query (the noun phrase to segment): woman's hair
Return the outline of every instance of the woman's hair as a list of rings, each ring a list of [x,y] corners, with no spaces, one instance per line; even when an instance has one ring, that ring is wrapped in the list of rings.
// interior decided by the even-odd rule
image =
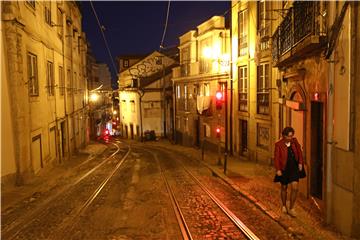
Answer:
[[[291,127],[285,127],[282,132],[282,136],[288,136],[288,135],[290,132],[294,134],[295,132],[293,128]]]

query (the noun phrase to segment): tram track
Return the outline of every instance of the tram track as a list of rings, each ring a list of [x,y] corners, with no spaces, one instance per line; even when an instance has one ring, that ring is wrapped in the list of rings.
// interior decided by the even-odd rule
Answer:
[[[249,215],[252,217],[246,217],[246,221],[250,222],[250,226],[254,226],[254,220],[258,218],[261,219],[259,227],[260,227],[260,234],[257,229],[256,231],[260,239],[279,239],[279,236],[282,236],[281,239],[300,239],[301,237],[294,233],[292,229],[289,229],[285,226],[274,220],[267,215],[260,212],[255,215],[255,216]],[[202,180],[198,182],[206,182],[206,188],[216,191],[216,196],[220,197],[223,202],[226,201],[225,207],[230,206],[231,210],[237,215],[239,216],[243,214],[244,209],[241,204],[238,204],[239,201],[246,202],[248,206],[254,209],[258,207],[252,204],[254,203],[248,201],[240,195],[234,189],[230,188],[226,191],[227,185],[224,181],[220,181],[221,184],[215,183],[218,181],[211,180],[213,175],[212,174],[207,177],[200,176]],[[190,174],[195,176],[194,171],[199,175],[201,171],[209,170],[209,167],[202,164],[202,162],[189,157],[187,154],[176,150],[170,150],[170,149],[157,146],[148,146],[154,149],[172,154],[183,160],[186,159],[188,164],[190,164],[192,170],[187,170]],[[271,226],[272,231],[267,231],[264,235],[264,230]],[[183,162],[179,164],[184,165]],[[249,210],[245,210],[246,213]],[[255,217],[257,215],[259,217]]]
[[[225,215],[226,215],[228,220],[230,220],[233,225],[237,227],[241,234],[240,235],[247,239],[255,240],[259,239],[234,213],[223,203],[195,176],[182,164],[175,160],[177,164],[181,166],[183,170],[187,175],[206,195],[221,211]],[[170,197],[174,211],[178,221],[180,230],[184,239],[194,239],[190,229],[192,228],[191,224],[187,223],[186,216],[183,212],[175,193],[168,180],[169,176],[166,176],[166,170],[162,167],[159,159],[157,155],[152,151],[148,151],[153,153],[152,154],[158,163],[161,174],[164,181]],[[221,224],[226,226],[229,224],[225,222]],[[186,177],[181,177],[183,182]],[[237,239],[242,237],[235,235]],[[186,185],[190,187],[190,184]],[[156,148],[158,151],[160,150]]]
[[[49,239],[45,234],[51,234],[51,239],[57,239],[62,236],[68,229],[78,218],[91,204],[96,198],[114,174],[120,167],[128,156],[131,150],[131,146],[127,146],[127,150],[123,157],[119,160],[117,159],[117,155],[120,151],[119,143],[110,143],[115,146],[116,150],[95,166],[66,186],[63,187],[54,195],[45,200],[33,210],[29,212],[25,215],[9,224],[4,228],[2,225],[2,238],[7,239],[33,239],[33,234],[31,230],[31,226],[38,225],[42,222],[42,217],[49,215],[54,215],[58,220],[61,215],[62,217],[63,221],[55,220],[50,224],[57,225],[55,226],[50,226],[49,229],[46,229],[47,233],[43,233],[41,238]],[[83,198],[84,193],[77,194],[78,189],[93,189],[94,182],[100,182],[96,188],[86,199],[82,205],[77,198]],[[108,174],[99,174],[99,172],[104,168],[108,168],[112,168]],[[117,162],[114,167],[111,166],[113,162]],[[43,229],[48,226],[45,222]],[[80,164],[78,167],[84,166],[84,164]]]

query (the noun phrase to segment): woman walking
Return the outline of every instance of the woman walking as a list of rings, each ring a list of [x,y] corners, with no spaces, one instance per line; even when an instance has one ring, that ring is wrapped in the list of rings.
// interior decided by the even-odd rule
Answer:
[[[274,181],[281,183],[281,195],[282,207],[281,209],[283,213],[287,213],[293,217],[297,216],[294,210],[294,205],[296,200],[298,189],[298,184],[299,178],[305,177],[303,166],[303,158],[302,154],[301,147],[297,140],[294,136],[295,132],[292,127],[285,127],[282,132],[282,139],[275,143],[275,151],[274,162],[276,170],[276,173]],[[290,205],[288,210],[286,205],[287,197],[287,193],[288,185],[292,186],[291,187],[290,198]]]

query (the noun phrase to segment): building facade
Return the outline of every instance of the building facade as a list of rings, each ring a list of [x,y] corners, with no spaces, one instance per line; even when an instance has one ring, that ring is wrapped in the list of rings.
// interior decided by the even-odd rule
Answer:
[[[1,123],[2,133],[1,155],[2,163],[2,180],[21,184],[48,165],[59,163],[68,158],[75,151],[86,144],[88,140],[87,93],[86,70],[85,66],[86,40],[81,27],[81,15],[78,5],[74,2],[48,2],[34,1],[10,2],[1,2],[2,16],[1,34],[2,82],[2,119]]]
[[[196,27],[196,30],[191,30],[180,37],[179,52],[180,50],[180,66],[173,69],[174,101],[175,116],[174,119],[176,142],[188,146],[196,146],[200,147],[201,143],[206,143],[204,146],[209,149],[213,149],[217,146],[223,148],[225,147],[226,140],[225,136],[226,120],[229,120],[229,114],[226,118],[226,108],[230,78],[230,31],[225,26],[225,17],[215,16]],[[215,96],[217,92],[221,93],[220,105],[216,109],[216,101]],[[221,133],[215,132],[217,128]]]
[[[359,198],[360,194],[359,119],[359,67],[359,4],[355,2],[337,1],[333,2],[321,1],[232,1],[232,50],[233,72],[234,90],[234,113],[236,119],[234,125],[234,152],[256,161],[272,163],[274,142],[281,137],[281,130],[286,126],[292,126],[295,130],[295,135],[302,146],[307,174],[306,180],[300,181],[300,191],[319,207],[328,223],[333,223],[342,233],[359,238],[360,207]]]
[[[132,139],[143,139],[147,131],[154,131],[154,134],[159,137],[167,137],[171,138],[173,134],[172,119],[173,114],[172,105],[171,69],[177,64],[176,55],[168,55],[155,51],[138,61],[134,61],[132,65],[127,65],[127,67],[120,72],[118,81],[119,87],[120,128],[123,136]],[[124,59],[120,57],[118,60],[122,67],[124,60],[129,61],[129,58]]]

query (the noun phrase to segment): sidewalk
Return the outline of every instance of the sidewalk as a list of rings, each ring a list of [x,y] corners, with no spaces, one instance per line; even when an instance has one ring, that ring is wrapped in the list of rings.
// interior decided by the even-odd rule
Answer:
[[[334,227],[326,225],[322,216],[320,210],[312,199],[307,199],[302,193],[298,194],[295,208],[297,215],[295,218],[281,212],[280,188],[280,184],[273,182],[275,172],[272,166],[268,166],[248,161],[232,156],[228,156],[227,163],[227,171],[225,176],[224,171],[224,158],[222,155],[222,166],[218,165],[217,152],[205,152],[204,161],[202,161],[201,149],[198,149],[171,144],[165,140],[161,140],[157,143],[164,147],[179,151],[194,159],[201,161],[217,176],[226,182],[243,196],[251,202],[258,208],[281,225],[292,235],[299,239],[352,239],[344,236],[339,233],[334,231]],[[290,188],[288,190],[288,200],[289,198]]]
[[[39,171],[39,173],[29,182],[21,186],[16,186],[8,184],[1,186],[1,211],[3,211],[10,207],[14,206],[22,201],[29,202],[35,201],[42,193],[55,186],[59,179],[65,177],[77,166],[88,159],[89,159],[96,155],[100,154],[107,148],[106,145],[94,142],[89,142],[91,143],[84,148],[80,149],[78,153],[74,155],[69,159],[60,164],[49,164]]]

